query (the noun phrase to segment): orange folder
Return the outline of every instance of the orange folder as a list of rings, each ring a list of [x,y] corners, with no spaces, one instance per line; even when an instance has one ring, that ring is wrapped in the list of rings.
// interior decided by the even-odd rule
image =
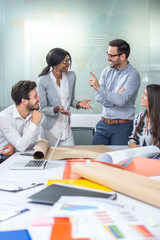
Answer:
[[[56,217],[54,218],[55,222],[54,227],[53,225],[51,233],[50,237],[50,240],[74,240],[72,237],[72,226],[71,222],[69,218],[61,217]],[[76,238],[75,240],[89,240],[91,239],[85,238]]]
[[[72,169],[74,165],[74,164],[79,163],[87,164],[86,163],[86,159],[67,159],[66,162],[63,175],[63,179],[78,179],[82,178],[78,175],[74,173],[73,173]],[[103,164],[115,167],[122,169],[123,169],[125,168],[121,165],[109,163],[106,163],[90,159],[91,162],[96,162],[103,163]]]
[[[106,165],[122,169],[142,175],[146,176],[147,177],[160,175],[160,160],[153,159],[141,157],[134,157],[133,159],[128,166],[124,167],[121,165],[109,163],[106,163],[94,160],[91,159],[91,162],[98,162],[103,164]],[[72,169],[75,163],[81,163],[86,164],[86,159],[68,159],[66,162],[65,168],[64,170],[63,179],[80,179],[81,177],[73,172]]]
[[[63,179],[78,179],[82,178],[78,175],[72,172],[72,168],[75,163],[84,163],[85,165],[86,161],[85,159],[67,159],[65,166],[63,175]]]
[[[147,177],[153,176],[160,175],[160,160],[153,159],[141,157],[134,157],[134,158],[131,162],[126,168],[125,166],[125,170],[133,172],[138,174],[143,175]]]

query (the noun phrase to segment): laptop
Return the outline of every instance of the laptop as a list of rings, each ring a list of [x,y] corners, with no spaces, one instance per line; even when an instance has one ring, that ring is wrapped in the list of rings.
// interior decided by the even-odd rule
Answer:
[[[45,169],[48,163],[48,160],[19,160],[15,162],[8,168],[11,170],[41,170]]]
[[[61,136],[60,136],[57,141],[52,151],[48,160],[37,160],[31,159],[33,160],[18,160],[12,164],[9,168],[11,170],[41,170],[45,169],[48,164],[48,163],[51,159],[55,150],[58,145]]]

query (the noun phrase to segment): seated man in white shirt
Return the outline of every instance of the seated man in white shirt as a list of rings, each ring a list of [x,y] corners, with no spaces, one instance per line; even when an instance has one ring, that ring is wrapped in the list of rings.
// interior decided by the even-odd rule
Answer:
[[[5,159],[13,154],[15,150],[20,151],[24,151],[33,148],[36,143],[38,139],[39,132],[40,122],[42,118],[42,114],[39,110],[39,102],[40,98],[37,93],[36,87],[36,83],[33,81],[20,81],[12,87],[11,94],[12,98],[15,104],[12,105],[0,112],[0,162],[4,161]]]

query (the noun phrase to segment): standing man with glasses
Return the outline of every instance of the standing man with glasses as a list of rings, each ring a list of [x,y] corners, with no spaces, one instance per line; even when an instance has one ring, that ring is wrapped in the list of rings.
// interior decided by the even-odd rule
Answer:
[[[32,81],[19,81],[12,87],[11,94],[13,100],[15,104],[12,105],[0,112],[0,150],[1,148],[0,155],[0,163],[13,154],[15,150],[20,151],[25,151],[26,149],[30,149],[34,147],[37,142],[39,134],[39,130],[40,124],[39,124],[42,118],[42,114],[39,110],[39,102],[40,98],[37,93],[36,86],[36,82]]]
[[[76,76],[73,71],[68,71],[71,66],[72,60],[70,54],[66,50],[59,48],[52,48],[48,53],[46,57],[47,66],[45,67],[39,75],[38,84],[38,92],[41,99],[40,102],[40,109],[44,115],[41,126],[40,134],[41,138],[48,140],[49,144],[54,147],[58,139],[60,139],[59,144],[61,146],[67,146],[74,145],[74,141],[72,132],[70,124],[70,117],[71,113],[70,111],[70,107],[88,109],[93,109],[88,102],[92,100],[87,100],[77,101],[75,98],[75,92]]]
[[[110,66],[105,68],[102,73],[99,82],[95,75],[91,71],[90,73],[92,77],[89,82],[90,86],[94,88],[95,92],[95,100],[103,105],[102,115],[101,119],[96,126],[96,131],[92,143],[94,145],[127,145],[129,136],[130,136],[133,128],[133,121],[135,114],[135,102],[140,84],[140,76],[138,72],[131,65],[128,60],[130,52],[130,48],[129,44],[125,41],[120,39],[116,39],[109,42],[109,46],[107,54],[107,59],[110,63]]]

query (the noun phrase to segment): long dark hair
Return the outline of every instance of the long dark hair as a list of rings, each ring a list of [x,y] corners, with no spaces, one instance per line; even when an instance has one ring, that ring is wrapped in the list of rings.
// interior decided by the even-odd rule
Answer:
[[[72,60],[70,54],[66,50],[59,48],[54,48],[50,50],[47,55],[46,58],[47,65],[38,76],[39,77],[40,77],[49,73],[50,71],[50,67],[56,66],[57,65],[62,62],[67,55],[69,56],[70,60],[70,65],[71,67]]]
[[[145,117],[148,116],[150,120],[150,129],[152,138],[151,143],[160,147],[160,85],[156,84],[151,84],[147,86],[146,86],[148,98],[148,105],[149,113],[146,109],[138,125],[135,130],[134,136],[139,132],[141,132],[143,126],[143,122]]]

